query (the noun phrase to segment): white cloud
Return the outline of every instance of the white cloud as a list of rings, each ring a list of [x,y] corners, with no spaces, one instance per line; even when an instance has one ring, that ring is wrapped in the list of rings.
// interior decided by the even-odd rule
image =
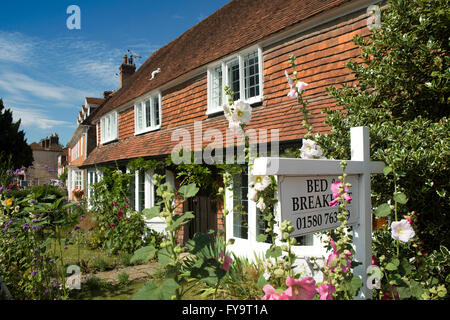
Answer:
[[[30,38],[25,37],[21,33],[17,32],[10,33],[6,32],[0,31],[0,61],[3,61],[17,63],[24,63],[28,61],[34,46]]]
[[[21,126],[26,128],[35,127],[42,129],[51,129],[57,127],[66,127],[76,128],[75,124],[67,121],[58,120],[50,119],[44,111],[36,109],[28,108],[18,108],[12,107],[13,117],[14,121],[21,119]]]
[[[13,72],[4,72],[0,74],[0,88],[14,95],[14,96],[23,98],[30,95],[37,98],[49,100],[65,101],[71,99],[82,99],[86,92],[78,89],[62,86],[55,85],[41,81],[36,80],[24,74]]]

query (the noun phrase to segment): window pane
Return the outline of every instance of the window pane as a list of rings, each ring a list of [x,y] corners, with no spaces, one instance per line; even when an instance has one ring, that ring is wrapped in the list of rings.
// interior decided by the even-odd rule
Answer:
[[[138,209],[135,206],[135,174],[133,173],[131,178],[130,185],[130,190],[129,195],[130,193],[129,201],[130,199],[130,205],[133,210],[134,210]]]
[[[152,105],[154,117],[154,126],[158,126],[160,123],[159,105],[159,95],[156,96],[152,98],[153,102],[153,107]]]
[[[233,183],[233,236],[239,238],[248,239],[248,200],[247,196],[248,192],[248,178],[247,174],[243,173],[244,174],[234,176]]]
[[[236,59],[227,64],[228,72],[228,85],[234,93],[234,99],[235,101],[240,99],[240,89],[239,68],[239,61],[240,60]]]
[[[136,106],[136,131],[138,132],[142,130],[142,105],[143,104],[139,103]]]
[[[215,110],[216,109],[222,105],[222,70],[221,66],[216,68],[212,71],[212,87],[211,98],[212,106]]]
[[[151,111],[151,106],[150,101],[149,99],[145,101],[145,110],[146,126],[147,128],[152,126],[151,119],[152,114]]]
[[[142,211],[145,207],[145,174],[143,170],[140,170],[139,173],[139,211]]]
[[[258,52],[256,51],[249,54],[244,57],[244,68],[245,90],[245,97],[246,99],[260,95],[259,94],[259,73],[258,56]]]

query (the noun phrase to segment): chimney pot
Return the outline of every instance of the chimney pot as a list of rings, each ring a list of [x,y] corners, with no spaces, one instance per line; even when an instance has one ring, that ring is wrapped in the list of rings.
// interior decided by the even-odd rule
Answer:
[[[128,55],[124,54],[123,59],[123,64],[126,65],[127,63],[127,56]]]

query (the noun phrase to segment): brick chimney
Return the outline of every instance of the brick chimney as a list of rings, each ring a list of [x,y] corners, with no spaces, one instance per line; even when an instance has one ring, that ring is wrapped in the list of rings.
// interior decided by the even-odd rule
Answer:
[[[54,133],[50,138],[50,146],[58,146],[59,141],[59,137],[58,137],[57,133]]]
[[[112,91],[104,91],[103,95],[104,97],[104,99],[108,99],[112,93]]]
[[[120,71],[120,86],[121,88],[125,86],[128,82],[130,78],[134,73],[136,69],[135,63],[134,65],[131,55],[129,59],[128,58],[126,54],[123,57],[123,62],[119,69]]]

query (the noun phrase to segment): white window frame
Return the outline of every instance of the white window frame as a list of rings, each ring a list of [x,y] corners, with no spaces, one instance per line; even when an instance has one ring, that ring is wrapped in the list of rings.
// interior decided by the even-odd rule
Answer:
[[[118,139],[118,113],[115,111],[113,111],[104,116],[100,119],[100,123],[101,145]]]
[[[72,172],[72,190],[73,190],[78,187],[81,190],[83,190],[83,171],[81,170],[74,169]],[[78,176],[79,174],[79,178]]]
[[[96,169],[90,169],[88,170],[87,171],[87,180],[88,196],[88,200],[91,201],[92,191],[93,193],[92,186],[92,185],[97,183],[101,181],[102,176],[100,171]],[[95,175],[94,176],[94,183],[91,179],[91,174]]]
[[[257,211],[256,204],[257,203],[248,198],[248,235],[247,239],[241,238],[234,236],[234,200],[234,188],[233,181],[231,187],[225,189],[226,205],[226,209],[231,213],[227,215],[226,224],[226,241],[232,239],[234,240],[234,244],[227,247],[236,254],[250,259],[254,259],[254,254],[259,255],[264,255],[266,251],[270,247],[271,243],[259,242],[257,240],[258,233],[257,230]],[[296,254],[297,258],[302,261],[302,270],[307,270],[305,257],[324,257],[327,253],[322,243],[320,233],[315,233],[312,238],[312,244],[302,245],[296,245],[292,247],[292,251]],[[281,225],[280,202],[279,200],[275,206],[274,214],[276,223],[275,230],[278,234],[276,241],[277,244],[281,245],[281,233],[279,230],[279,225]],[[280,200],[280,194],[277,192],[277,199]]]
[[[207,73],[207,115],[223,112],[223,105],[228,104],[228,98],[225,94],[224,88],[228,83],[228,65],[237,58],[239,62],[239,70],[240,100],[244,101],[247,103],[252,104],[260,102],[263,100],[263,54],[261,45],[256,46],[253,46],[234,55],[227,57],[208,66]],[[245,72],[244,59],[247,55],[254,52],[257,52],[258,58],[259,95],[245,99],[245,90],[246,89],[244,76]],[[214,73],[217,67],[221,67],[222,71],[222,103],[220,106],[214,105]]]
[[[162,118],[162,98],[160,92],[153,92],[145,97],[145,98],[138,101],[134,104],[134,110],[135,118],[134,116],[135,130],[135,135],[137,135],[148,132],[157,130],[161,128]],[[146,102],[150,101],[151,124],[148,127],[146,124],[147,113]],[[155,111],[154,100],[156,97],[158,100],[158,124],[156,124],[156,118],[154,117]],[[140,106],[142,114],[141,120],[141,124],[142,125],[138,126],[138,113],[137,111]]]

